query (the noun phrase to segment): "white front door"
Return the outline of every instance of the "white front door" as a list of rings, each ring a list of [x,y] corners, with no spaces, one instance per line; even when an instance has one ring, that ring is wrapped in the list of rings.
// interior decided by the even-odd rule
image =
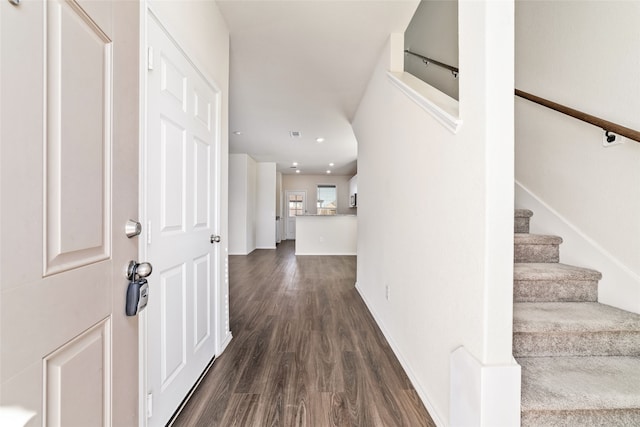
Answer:
[[[153,16],[148,14],[148,40],[152,63],[147,75],[146,207],[148,226],[146,257],[153,265],[155,271],[149,280],[149,303],[147,313],[147,391],[152,401],[148,425],[164,427],[215,355],[216,345],[218,254],[220,245],[216,241],[219,228],[219,156],[220,92],[202,76],[189,59]]]
[[[286,191],[285,210],[285,234],[287,240],[295,240],[296,232],[296,216],[306,214],[306,191]]]
[[[3,425],[21,425],[29,419],[28,426],[83,426],[136,425],[138,409],[138,318],[125,316],[126,279],[124,274],[128,261],[137,258],[137,238],[127,239],[124,230],[127,219],[137,219],[138,193],[138,67],[138,6],[121,2],[108,2],[48,0],[44,1],[0,2],[0,212],[0,348],[0,417]],[[11,414],[25,413],[24,419],[10,419]]]

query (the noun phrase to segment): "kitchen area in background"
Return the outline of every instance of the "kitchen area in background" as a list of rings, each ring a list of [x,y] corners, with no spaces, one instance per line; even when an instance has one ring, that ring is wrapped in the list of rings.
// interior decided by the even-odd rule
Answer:
[[[283,224],[284,235],[283,239],[295,240],[295,255],[356,255],[357,237],[357,176],[313,175],[283,175],[283,184],[282,191],[284,195]]]
[[[246,255],[257,249],[275,249],[282,240],[296,240],[296,255],[356,255],[357,231],[357,175],[324,175],[284,174],[276,170],[277,166],[275,162],[258,162],[246,154],[229,154],[229,255]]]

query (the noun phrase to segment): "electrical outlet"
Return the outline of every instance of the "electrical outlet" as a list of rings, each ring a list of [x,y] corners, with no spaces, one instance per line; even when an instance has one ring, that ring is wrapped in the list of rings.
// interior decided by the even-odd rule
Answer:
[[[387,284],[385,287],[385,292],[386,300],[388,301],[390,298],[390,286]]]
[[[602,143],[604,147],[608,147],[616,145],[622,144],[625,142],[625,138],[619,135],[612,132],[604,132],[603,135]]]

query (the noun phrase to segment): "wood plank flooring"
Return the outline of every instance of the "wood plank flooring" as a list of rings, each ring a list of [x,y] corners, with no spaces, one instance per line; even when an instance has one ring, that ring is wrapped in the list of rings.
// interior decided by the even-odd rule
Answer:
[[[356,258],[347,256],[294,256],[294,241],[284,241],[274,250],[257,250],[247,256],[230,256],[230,320],[233,339],[226,350],[216,361],[173,425],[177,427],[208,426],[296,426],[319,427],[342,426],[383,427],[404,426],[435,426],[387,343],[354,287]]]

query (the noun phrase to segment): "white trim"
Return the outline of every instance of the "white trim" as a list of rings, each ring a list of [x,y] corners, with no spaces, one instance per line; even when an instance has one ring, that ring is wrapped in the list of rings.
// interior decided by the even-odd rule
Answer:
[[[425,391],[421,388],[417,377],[410,367],[400,350],[398,346],[384,327],[379,317],[368,301],[364,293],[356,282],[355,287],[370,313],[383,334],[407,375],[436,426],[440,427],[446,425],[442,418],[431,403]]]
[[[317,252],[304,253],[300,253],[296,252],[295,255],[298,256],[357,256],[357,252],[349,253],[340,253],[330,252],[332,253],[325,252],[319,253],[321,252],[315,253]]]
[[[545,234],[552,234],[561,236],[563,240],[560,253],[562,262],[600,271],[603,275],[598,288],[598,301],[625,310],[640,313],[640,276],[604,248],[577,226],[554,209],[516,179],[515,184],[516,207],[532,210],[534,214],[531,220],[531,232]]]
[[[138,237],[138,260],[147,260],[147,216],[146,195],[145,191],[147,184],[146,151],[147,129],[147,57],[148,53],[147,46],[147,20],[148,0],[142,0],[139,4],[139,81],[139,155],[138,168],[139,177],[138,196],[139,200],[138,211],[139,221],[143,224],[142,232]],[[147,410],[147,392],[148,388],[147,375],[147,314],[145,309],[138,316],[138,406],[138,427],[147,427],[148,423]]]
[[[498,365],[484,365],[463,346],[459,346],[450,355],[450,394],[449,422],[451,427],[466,427],[470,426],[489,427],[507,426],[512,427],[519,427],[521,420],[521,368],[512,357],[510,364]]]
[[[218,354],[217,353],[216,358],[223,353],[231,341],[233,337],[232,332],[228,331],[226,336],[224,340],[221,341]]]
[[[464,122],[459,118],[458,101],[454,99],[412,75],[406,72],[395,72],[389,71],[387,74],[390,81],[413,101],[431,115],[446,128],[454,134],[458,132]]]

